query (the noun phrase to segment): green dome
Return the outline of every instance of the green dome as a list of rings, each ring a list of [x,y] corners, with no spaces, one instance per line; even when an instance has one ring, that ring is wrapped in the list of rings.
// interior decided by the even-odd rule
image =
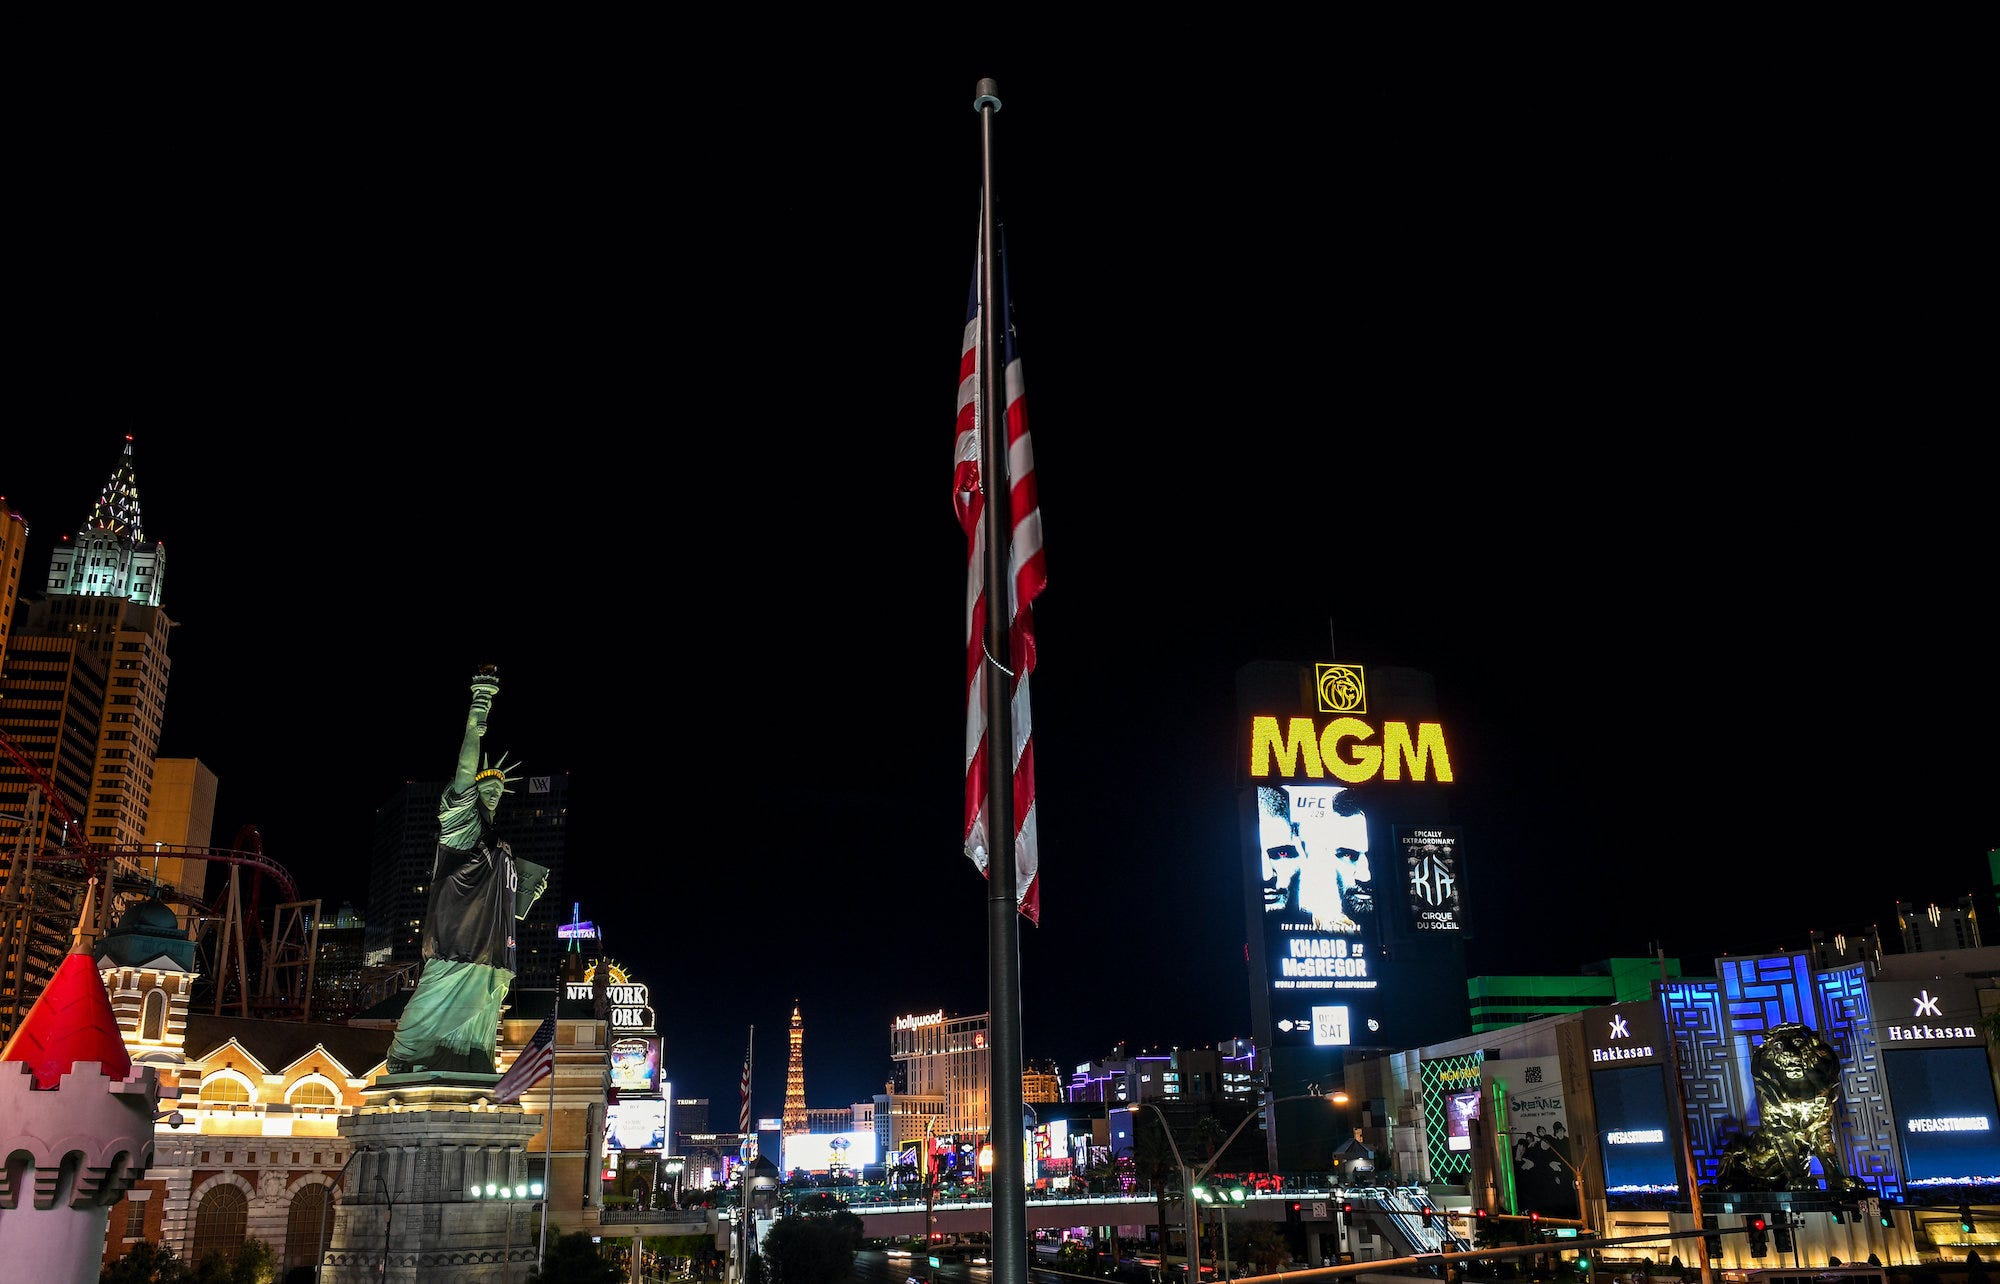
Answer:
[[[177,916],[171,908],[155,896],[136,903],[130,907],[121,915],[115,930],[121,933],[136,933],[154,937],[165,936],[186,937],[180,928]]]

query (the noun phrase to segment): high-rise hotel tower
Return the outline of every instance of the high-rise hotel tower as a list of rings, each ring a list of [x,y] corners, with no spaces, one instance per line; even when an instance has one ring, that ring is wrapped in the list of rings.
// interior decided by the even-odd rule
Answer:
[[[32,599],[20,595],[27,522],[16,510],[4,513],[7,606],[0,608],[0,728],[10,752],[0,755],[0,1035],[4,1035],[61,961],[81,896],[76,881],[53,877],[62,856],[86,845],[99,853],[136,852],[158,841],[206,846],[208,816],[178,804],[155,826],[155,783],[169,672],[168,642],[173,623],[163,609],[165,547],[144,533],[130,436],[82,527],[61,541],[50,558],[43,594]],[[188,759],[181,803],[212,810],[212,776]],[[201,861],[175,861],[171,879],[198,895],[206,872]],[[51,800],[36,775],[60,796]],[[42,874],[28,873],[39,860]]]

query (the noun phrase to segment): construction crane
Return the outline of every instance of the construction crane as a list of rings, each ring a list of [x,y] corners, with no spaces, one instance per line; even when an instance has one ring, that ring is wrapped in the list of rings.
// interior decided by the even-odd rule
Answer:
[[[94,938],[110,931],[126,908],[138,900],[156,898],[169,905],[196,944],[216,1014],[231,1004],[243,1015],[309,1020],[321,913],[318,899],[301,900],[289,871],[265,854],[257,828],[245,825],[232,848],[205,848],[158,843],[142,848],[97,848],[47,775],[2,731],[0,749],[28,777],[27,805],[0,870],[0,1046],[4,1042],[67,952],[78,929]],[[226,867],[227,881],[212,903],[205,892],[209,867]],[[267,884],[278,894],[265,933],[260,904]],[[180,877],[166,883],[158,877],[162,860],[176,861]],[[100,890],[92,902],[85,895],[94,882]],[[87,902],[93,920],[78,922]]]

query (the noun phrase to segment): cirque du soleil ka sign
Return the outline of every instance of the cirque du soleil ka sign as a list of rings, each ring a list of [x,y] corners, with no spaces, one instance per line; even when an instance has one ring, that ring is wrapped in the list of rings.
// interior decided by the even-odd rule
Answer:
[[[1324,719],[1302,716],[1253,715],[1249,735],[1249,774],[1252,779],[1334,779],[1352,785],[1377,779],[1452,782],[1454,777],[1442,726],[1434,722],[1382,721],[1378,727],[1365,719],[1367,705],[1364,667],[1353,664],[1320,663],[1315,666],[1318,708]]]

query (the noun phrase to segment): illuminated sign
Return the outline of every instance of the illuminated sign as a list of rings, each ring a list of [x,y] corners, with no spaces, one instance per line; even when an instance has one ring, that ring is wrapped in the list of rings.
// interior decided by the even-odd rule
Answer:
[[[761,1131],[782,1131],[783,1123],[782,1117],[770,1117],[766,1118],[760,1117],[756,1122],[757,1129]]]
[[[1436,952],[1459,949],[1467,930],[1462,835],[1426,795],[1430,782],[1451,783],[1455,775],[1448,739],[1424,677],[1397,668],[1369,675],[1359,663],[1273,664],[1251,665],[1238,679],[1238,783],[1250,828],[1244,880],[1249,941],[1260,994],[1252,1015],[1275,1049],[1298,1050],[1401,1046],[1445,1037],[1442,1015],[1463,997],[1448,993],[1455,967],[1408,967],[1400,960],[1449,962]]]
[[[657,1038],[626,1037],[613,1039],[610,1044],[610,1085],[622,1093],[649,1094],[660,1090],[660,1044]]]
[[[931,1014],[898,1016],[895,1020],[891,1030],[911,1030],[926,1026],[942,1024],[944,1017],[943,1010]]]
[[[597,935],[597,931],[593,923],[580,920],[580,902],[572,902],[572,921],[566,924],[559,924],[556,929],[557,939],[594,939]]]
[[[1603,1166],[1607,1193],[1630,1196],[1666,1196],[1680,1193],[1679,1161],[1667,1070],[1664,1062],[1596,1070],[1591,1073],[1591,1086],[1604,1146],[1598,1157]]]
[[[1880,1060],[1901,1123],[1896,1134],[1902,1151],[1904,1188],[1915,1191],[1951,1187],[1963,1183],[1986,1185],[2000,1179],[2000,1146],[1997,1137],[1995,1093],[1984,1046],[1884,1048]]]
[[[1345,1046],[1351,1043],[1351,1032],[1349,1024],[1349,1009],[1345,1006],[1314,1006],[1312,1010],[1312,1041],[1315,1046]]]
[[[621,1097],[618,1101],[605,1106],[605,1146],[607,1150],[644,1150],[663,1151],[666,1146],[668,1114],[666,1100],[659,1098],[641,1098]]]
[[[1376,729],[1360,719],[1345,716],[1330,719],[1320,728],[1311,717],[1289,717],[1282,725],[1276,715],[1253,716],[1250,731],[1249,773],[1252,779],[1305,777],[1316,781],[1330,776],[1353,785],[1373,780],[1400,781],[1407,772],[1411,780],[1423,781],[1434,775],[1439,782],[1450,783],[1454,777],[1441,723],[1418,722],[1414,736],[1407,721],[1386,721],[1381,725],[1381,744],[1366,743],[1376,737]]]
[[[1480,1116],[1480,1094],[1477,1088],[1450,1094],[1446,1097],[1447,1113],[1447,1147],[1449,1151],[1467,1153],[1471,1151],[1471,1121]]]
[[[853,1172],[865,1165],[873,1165],[879,1161],[876,1135],[872,1130],[824,1134],[793,1134],[782,1139],[783,1168],[786,1173],[801,1170],[810,1173],[840,1171]]]
[[[1456,828],[1396,828],[1396,838],[1401,859],[1401,873],[1409,914],[1409,924],[1413,931],[1460,931],[1464,926],[1458,876],[1460,833]]]
[[[1873,982],[1869,987],[1871,1007],[1878,1025],[1878,1043],[1902,1046],[1985,1044],[1985,1036],[1976,1023],[1979,1012],[1977,999],[1968,981],[1958,977],[1936,977],[1920,983]]]
[[[649,987],[632,982],[620,966],[614,962],[608,964],[609,1025],[614,1030],[653,1031],[654,1015],[649,1005]],[[607,966],[602,962],[593,965],[585,980],[565,983],[564,997],[570,1000],[591,1001],[594,996],[594,980],[597,966]]]
[[[1580,1024],[1593,1065],[1655,1063],[1665,1057],[1666,1032],[1661,1009],[1657,1002],[1633,1001],[1596,1009]]]

